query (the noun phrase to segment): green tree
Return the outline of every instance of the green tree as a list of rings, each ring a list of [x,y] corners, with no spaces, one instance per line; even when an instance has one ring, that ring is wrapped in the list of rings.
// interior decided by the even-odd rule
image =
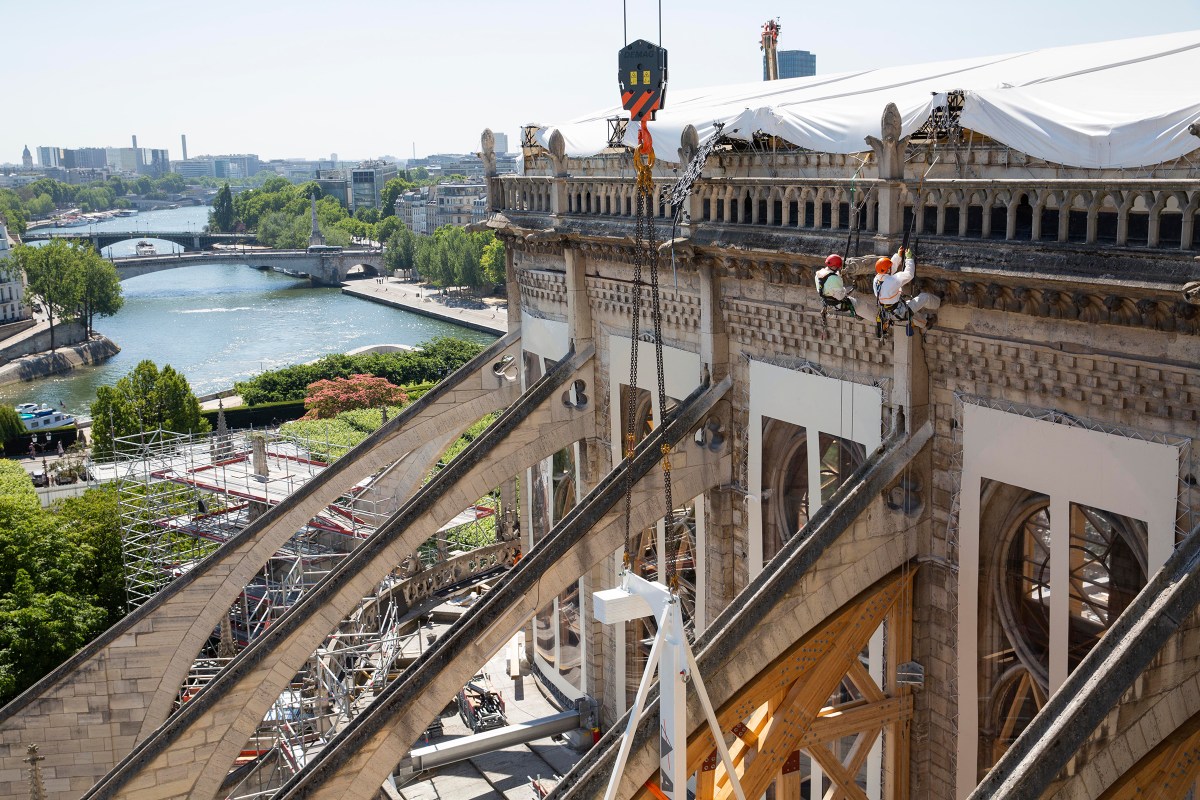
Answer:
[[[215,197],[212,211],[209,215],[209,223],[212,228],[219,232],[227,233],[232,231],[235,223],[235,216],[230,185],[226,182]]]
[[[268,178],[260,185],[260,190],[265,193],[278,193],[289,187],[293,186],[290,181],[281,176],[276,175]]]
[[[186,187],[186,182],[182,176],[176,173],[167,173],[153,182],[156,190],[165,193],[181,193]]]
[[[374,239],[381,243],[385,243],[398,231],[404,227],[402,220],[393,215],[392,216],[384,217],[375,225],[375,230]]]
[[[43,217],[48,216],[54,211],[55,207],[53,200],[49,194],[43,193],[31,199],[25,203],[25,208],[31,217]]]
[[[126,437],[161,429],[177,433],[202,433],[212,429],[207,420],[201,417],[199,403],[185,377],[168,365],[159,370],[153,361],[144,360],[112,387],[98,387],[96,400],[91,407],[93,426],[93,454],[100,459],[114,454],[114,438]]]
[[[395,204],[400,195],[411,189],[416,188],[417,184],[399,176],[388,181],[381,192],[381,220],[394,216],[395,212]]]
[[[26,432],[25,426],[22,422],[18,413],[12,406],[5,403],[0,405],[0,449]]]
[[[486,280],[494,284],[506,282],[506,259],[503,241],[489,233],[485,235],[491,236],[491,241],[484,246],[480,260],[480,265]]]
[[[371,207],[360,207],[355,211],[354,218],[368,224],[374,224],[378,222],[380,218],[380,213],[379,209]]]
[[[75,243],[68,243],[62,240],[54,240],[42,247],[20,246],[13,251],[12,259],[25,273],[29,294],[38,300],[46,310],[49,318],[51,351],[55,350],[55,315],[62,319],[80,306],[81,295],[79,277],[86,250]]]
[[[26,473],[18,463],[0,460],[0,703],[7,702],[56,666],[123,615],[125,606],[123,571],[121,565],[119,520],[114,489],[92,490],[53,509],[43,510]]]
[[[5,223],[11,232],[22,235],[27,231],[28,214],[24,208],[23,202],[17,193],[8,189],[0,189],[0,220]]]
[[[399,228],[387,241],[384,253],[385,264],[390,271],[401,270],[413,270],[415,265],[416,235],[402,223]]]
[[[78,282],[81,304],[81,314],[89,338],[93,332],[93,323],[95,316],[107,317],[115,314],[122,308],[124,300],[119,275],[114,265],[88,246],[78,264]]]
[[[126,612],[126,598],[118,495],[114,484],[110,483],[87,491],[82,495],[65,500],[54,509],[59,524],[73,543],[84,551],[89,567],[77,578],[77,589],[91,598],[94,603],[105,610],[107,615],[106,628],[117,622]]]
[[[46,592],[35,591],[27,570],[19,569],[12,592],[0,599],[0,702],[7,702],[64,661],[102,630],[107,617],[103,609],[82,598],[61,590]]]

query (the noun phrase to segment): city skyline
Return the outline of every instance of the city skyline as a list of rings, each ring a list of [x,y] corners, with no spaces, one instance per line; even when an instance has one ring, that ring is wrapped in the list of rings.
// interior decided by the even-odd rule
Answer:
[[[435,152],[476,152],[483,127],[506,133],[515,149],[522,124],[561,122],[616,103],[616,52],[623,45],[622,7],[564,6],[544,0],[530,0],[519,7],[460,0],[451,26],[441,20],[442,7],[411,3],[359,2],[333,20],[328,9],[308,1],[248,5],[216,0],[200,15],[184,7],[124,3],[128,26],[112,10],[69,0],[56,7],[67,24],[51,26],[31,3],[6,10],[6,29],[38,34],[8,36],[4,50],[13,72],[27,77],[0,132],[0,163],[20,163],[23,147],[122,147],[136,134],[143,147],[167,149],[173,160],[181,158],[180,135],[187,134],[189,154],[257,153],[261,158],[327,158],[332,151],[348,162],[384,155],[407,158]],[[701,0],[662,6],[663,43],[670,51],[672,89],[757,81],[761,77],[760,24],[781,17],[780,49],[803,49],[817,54],[820,74],[1157,34],[1200,26],[1200,9],[1182,0],[1166,0],[1149,16],[1116,1],[1048,4],[1017,0],[983,26],[964,24],[960,5],[937,0],[915,16],[895,4],[861,3],[853,19],[821,7],[794,14],[785,4],[752,0],[735,5]],[[658,39],[657,4],[628,3],[628,38]],[[97,37],[96,32],[127,29],[140,31],[126,38]]]

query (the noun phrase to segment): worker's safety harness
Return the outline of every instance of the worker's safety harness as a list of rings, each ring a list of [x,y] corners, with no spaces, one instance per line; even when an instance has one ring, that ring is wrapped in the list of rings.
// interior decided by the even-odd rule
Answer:
[[[896,302],[887,304],[879,301],[876,319],[876,334],[879,339],[885,338],[890,331],[894,323],[900,322],[905,323],[907,336],[913,336],[913,330],[912,321],[914,317],[914,313],[902,295]],[[882,281],[875,281],[875,290],[877,298]]]
[[[818,292],[824,305],[822,312],[823,317],[828,309],[854,314],[855,309],[847,293],[841,300],[825,294],[825,286],[828,279],[839,273],[831,271],[818,279]]]

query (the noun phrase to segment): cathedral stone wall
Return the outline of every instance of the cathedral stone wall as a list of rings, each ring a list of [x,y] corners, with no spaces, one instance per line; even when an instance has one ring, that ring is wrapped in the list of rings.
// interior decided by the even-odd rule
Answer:
[[[750,255],[739,249],[709,246],[663,255],[660,264],[663,345],[697,353],[705,346],[701,282],[706,271],[719,277],[717,339],[723,341],[734,386],[728,398],[734,445],[733,485],[706,497],[709,621],[750,581],[747,465],[750,439],[750,361],[765,361],[790,369],[814,369],[832,378],[884,387],[885,411],[879,425],[887,431],[895,408],[909,401],[918,417],[925,397],[936,434],[917,466],[913,489],[922,504],[911,523],[920,546],[913,612],[913,658],[925,668],[925,688],[915,694],[910,796],[954,797],[958,727],[958,574],[975,566],[958,564],[957,519],[962,460],[961,405],[965,398],[999,407],[1050,409],[1076,417],[1095,429],[1107,426],[1142,437],[1196,435],[1200,421],[1200,346],[1187,313],[1179,324],[1161,318],[1177,302],[1165,291],[1140,287],[1119,298],[1079,281],[1050,280],[1029,272],[1016,278],[991,263],[980,265],[991,274],[964,277],[971,264],[920,264],[918,287],[940,294],[944,304],[931,331],[917,334],[912,351],[919,362],[906,397],[892,396],[898,363],[894,339],[878,340],[871,325],[834,314],[823,320],[812,278],[823,257],[820,253]],[[598,449],[611,452],[610,386],[628,382],[628,363],[617,363],[607,348],[607,335],[629,336],[632,325],[634,253],[628,244],[609,237],[563,236],[556,241],[527,243],[511,238],[523,312],[550,319],[569,319],[563,247],[575,247],[583,260],[590,335],[597,346]],[[1176,676],[1194,674],[1197,664],[1185,655],[1187,634],[1148,671],[1106,730],[1096,733],[1097,747],[1162,692],[1178,691]],[[604,697],[604,724],[612,722],[615,642],[612,630],[592,623],[590,651],[592,691]],[[1200,490],[1180,501],[1180,526],[1195,520]],[[648,288],[643,286],[642,347],[652,348]],[[1197,473],[1197,454],[1189,449],[1180,476],[1181,492]],[[605,578],[607,567],[592,573],[593,585]],[[891,336],[904,337],[902,325]]]

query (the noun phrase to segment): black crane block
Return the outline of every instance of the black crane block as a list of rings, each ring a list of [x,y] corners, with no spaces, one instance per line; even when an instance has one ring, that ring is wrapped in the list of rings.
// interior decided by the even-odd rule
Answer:
[[[619,51],[619,83],[621,88],[623,108],[630,113],[630,121],[654,120],[656,111],[664,107],[667,78],[667,50],[645,40],[636,40]]]

